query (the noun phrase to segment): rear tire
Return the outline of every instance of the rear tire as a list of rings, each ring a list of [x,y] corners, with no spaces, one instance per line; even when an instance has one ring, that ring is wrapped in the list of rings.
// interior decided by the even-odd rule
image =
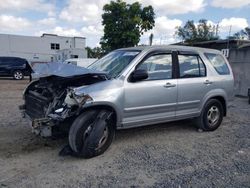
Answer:
[[[210,99],[210,100],[206,102],[200,116],[196,119],[196,123],[199,128],[205,131],[213,131],[217,129],[221,124],[223,119],[223,113],[224,115],[223,107],[221,103],[221,102],[216,99]]]
[[[22,80],[24,77],[24,75],[22,71],[18,70],[17,70],[13,72],[13,78],[16,80]]]
[[[75,155],[79,157],[86,158],[90,158],[101,154],[108,149],[111,144],[115,134],[114,123],[112,119],[108,119],[106,115],[111,113],[105,110],[90,110],[81,114],[73,123],[70,129],[69,134],[69,144]]]

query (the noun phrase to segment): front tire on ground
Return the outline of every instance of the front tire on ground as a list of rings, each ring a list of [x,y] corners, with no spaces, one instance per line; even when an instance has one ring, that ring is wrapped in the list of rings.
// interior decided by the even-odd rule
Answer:
[[[69,144],[71,148],[76,155],[80,157],[86,158],[90,158],[101,154],[108,149],[112,142],[115,133],[114,122],[112,118],[111,112],[106,110],[90,110],[81,114],[73,123],[70,129],[69,134]]]
[[[217,129],[221,124],[223,119],[224,111],[223,112],[223,107],[220,101],[216,99],[210,99],[210,100],[206,102],[200,116],[197,118],[196,122],[198,127],[203,130],[206,131],[213,131]]]
[[[22,71],[18,70],[17,70],[13,72],[13,78],[16,80],[22,80],[24,77],[24,75]]]

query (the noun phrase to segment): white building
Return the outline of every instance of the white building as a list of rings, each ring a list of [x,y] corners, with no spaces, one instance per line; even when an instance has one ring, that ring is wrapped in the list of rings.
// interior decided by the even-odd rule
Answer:
[[[70,58],[87,58],[87,52],[85,48],[86,46],[86,38],[82,37],[68,37],[60,36],[52,34],[43,34],[41,37],[29,36],[12,35],[6,34],[0,34],[0,56],[8,56],[19,57],[24,58],[32,62],[46,62],[63,61]]]

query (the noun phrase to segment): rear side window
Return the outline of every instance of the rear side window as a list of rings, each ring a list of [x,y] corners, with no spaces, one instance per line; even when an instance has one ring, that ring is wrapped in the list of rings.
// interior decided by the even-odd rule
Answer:
[[[8,59],[6,58],[0,58],[0,63],[3,64],[7,64],[8,63]]]
[[[189,78],[202,77],[206,76],[206,69],[204,64],[200,58],[199,56],[195,55],[178,55],[179,64],[180,74],[180,78]]]
[[[222,75],[226,75],[230,74],[230,72],[228,66],[225,61],[223,57],[221,56],[223,55],[210,53],[205,53],[205,55],[210,62],[217,72],[218,74]]]
[[[0,60],[2,63],[0,64],[7,65],[12,65],[12,60],[11,62],[9,58],[3,58]]]

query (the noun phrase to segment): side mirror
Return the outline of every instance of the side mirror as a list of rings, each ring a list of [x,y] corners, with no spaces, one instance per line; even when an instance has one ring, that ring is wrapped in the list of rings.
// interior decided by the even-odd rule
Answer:
[[[131,80],[134,82],[143,80],[148,78],[148,74],[147,70],[143,69],[137,69],[139,70],[135,70],[132,74],[131,76]]]

